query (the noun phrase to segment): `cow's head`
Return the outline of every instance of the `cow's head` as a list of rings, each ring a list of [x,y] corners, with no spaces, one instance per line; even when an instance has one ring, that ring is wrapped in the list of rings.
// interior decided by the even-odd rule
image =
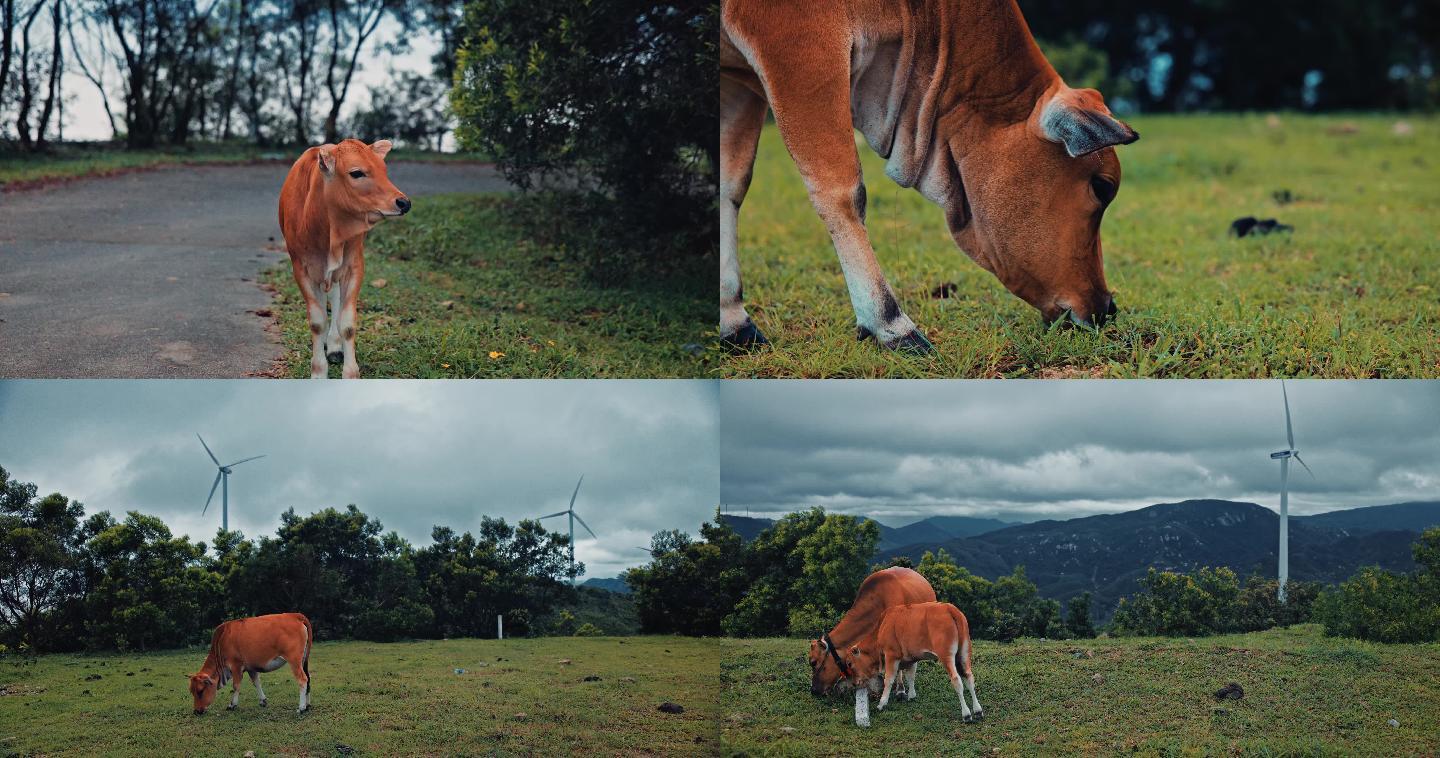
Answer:
[[[367,226],[373,226],[383,218],[403,215],[411,209],[411,201],[389,181],[384,158],[393,147],[389,140],[381,140],[369,145],[355,139],[347,139],[338,144],[320,145],[317,152],[318,167],[324,179],[324,193],[331,212],[355,221],[363,220]]]
[[[836,665],[825,638],[820,638],[811,641],[808,659],[812,672],[811,693],[816,696],[822,696],[828,694],[844,678],[840,668]]]
[[[1009,290],[1039,310],[1047,325],[1066,315],[1078,325],[1101,325],[1116,309],[1104,275],[1100,234],[1102,215],[1118,190],[1122,174],[1114,146],[1132,143],[1140,136],[1127,125],[1112,117],[1099,92],[1092,89],[1071,89],[1058,80],[1035,101],[1027,119],[996,124],[976,115],[956,115],[948,127],[943,123],[956,171],[930,194],[944,206],[953,240],[975,261],[998,277]]]
[[[191,676],[189,680],[189,687],[194,700],[194,714],[198,716],[203,715],[215,699],[218,687],[218,682],[208,674],[201,672]]]

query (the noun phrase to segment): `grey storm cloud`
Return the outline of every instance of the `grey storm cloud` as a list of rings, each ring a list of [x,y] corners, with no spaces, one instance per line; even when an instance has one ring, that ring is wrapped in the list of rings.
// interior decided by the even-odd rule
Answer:
[[[230,478],[230,526],[254,537],[273,533],[285,508],[302,513],[354,504],[418,546],[427,544],[434,524],[474,530],[484,515],[515,521],[564,510],[579,475],[586,475],[575,509],[602,539],[577,535],[577,559],[587,562],[587,576],[609,576],[648,559],[640,550],[657,530],[696,531],[718,504],[718,391],[714,383],[673,381],[516,381],[448,382],[400,381],[335,383],[224,381],[46,381],[0,381],[0,462],[17,480],[35,482],[43,493],[59,492],[85,503],[88,512],[138,510],[162,517],[174,532],[209,541],[220,524],[219,492],[205,517],[200,513],[216,472],[195,435],[199,431],[223,463],[263,453],[266,457],[237,467]],[[563,518],[545,521],[548,528],[564,530]]]
[[[1030,520],[1113,512],[1189,498],[1226,498],[1278,507],[1278,464],[1267,455],[1285,447],[1284,411],[1279,381],[964,381],[725,382],[722,388],[721,500],[728,510],[772,515],[818,504],[837,512],[869,515],[894,526],[938,513]],[[1403,501],[1440,499],[1440,381],[1287,381],[1298,449],[1316,476],[1294,466],[1291,476],[1292,508],[1300,514]]]

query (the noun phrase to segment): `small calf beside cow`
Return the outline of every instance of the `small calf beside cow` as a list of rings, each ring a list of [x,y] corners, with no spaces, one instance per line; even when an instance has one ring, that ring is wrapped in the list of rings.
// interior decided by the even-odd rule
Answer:
[[[884,710],[893,694],[907,700],[916,699],[915,670],[920,661],[938,661],[946,671],[960,702],[962,719],[967,722],[984,718],[975,688],[968,621],[961,610],[948,603],[937,602],[933,588],[920,574],[908,568],[894,567],[870,574],[859,588],[855,602],[834,629],[812,642],[809,657],[812,674],[812,694],[819,696],[838,690],[853,689],[855,693],[855,718],[857,726],[870,727],[869,695],[879,695],[878,710]],[[967,686],[974,709],[967,705],[965,691]]]

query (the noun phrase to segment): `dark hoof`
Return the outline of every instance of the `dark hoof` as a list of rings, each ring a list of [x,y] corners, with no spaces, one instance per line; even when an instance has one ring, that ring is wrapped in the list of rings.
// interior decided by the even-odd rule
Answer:
[[[260,707],[264,708],[268,706],[268,700],[261,700],[259,703]]]
[[[973,712],[973,716],[974,720],[979,721],[984,720],[984,712],[978,710]]]
[[[327,350],[326,357],[328,362],[332,365],[341,365],[343,362],[343,351],[328,352]]]
[[[226,711],[231,711],[236,710],[237,706],[235,705],[227,705],[226,709],[228,710]]]
[[[968,714],[963,716],[962,720],[966,723],[971,723],[975,720],[973,716]]]
[[[747,321],[741,328],[731,335],[722,337],[722,345],[728,352],[744,352],[760,346],[769,345],[768,341],[763,334],[751,321]]]
[[[932,344],[919,330],[915,330],[897,339],[881,345],[887,349],[911,355],[927,355],[935,352]]]

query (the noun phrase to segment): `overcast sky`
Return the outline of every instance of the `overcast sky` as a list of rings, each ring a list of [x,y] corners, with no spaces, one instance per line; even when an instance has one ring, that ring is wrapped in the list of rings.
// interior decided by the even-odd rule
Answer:
[[[199,431],[224,464],[260,453],[269,456],[237,467],[230,478],[230,524],[252,538],[275,533],[280,513],[291,506],[302,513],[353,503],[420,547],[427,544],[433,524],[474,530],[483,514],[515,520],[564,510],[579,475],[586,475],[575,509],[602,539],[596,542],[577,525],[577,559],[587,563],[587,577],[608,576],[649,559],[637,546],[647,546],[654,531],[676,528],[695,534],[718,503],[718,390],[713,382],[651,381],[377,381],[316,383],[293,381],[45,381],[0,381],[0,462],[16,479],[81,500],[89,512],[108,510],[119,517],[133,509],[159,516],[175,531],[210,543],[220,523],[219,492],[204,518],[200,512],[217,471],[194,435]],[[549,528],[566,529],[564,518],[546,520]]]
[[[1285,447],[1284,411],[1279,381],[995,381],[725,382],[720,394],[723,413],[721,499],[729,512],[771,516],[818,504],[834,512],[869,515],[893,527],[936,514],[995,516],[1011,520],[1066,518],[1194,498],[1219,498],[1253,502],[1278,510],[1279,464],[1267,456]],[[1440,381],[1287,381],[1298,449],[1315,476],[1292,464],[1291,509],[1296,515],[1411,500],[1440,500]]]

